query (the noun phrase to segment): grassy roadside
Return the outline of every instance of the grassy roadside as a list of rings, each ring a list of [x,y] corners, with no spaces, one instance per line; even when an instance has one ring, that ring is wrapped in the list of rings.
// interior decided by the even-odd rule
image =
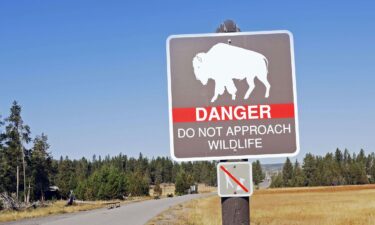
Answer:
[[[319,187],[313,188],[292,188],[261,190],[255,192],[251,199],[251,225],[336,225],[375,225],[375,185],[364,185],[362,186]],[[158,225],[169,224],[180,225],[184,224],[191,225],[221,225],[221,216],[220,199],[216,196],[205,198],[197,199],[175,207],[159,215],[148,223]]]
[[[66,201],[57,201],[48,206],[32,209],[16,211],[0,211],[0,222],[6,222],[25,219],[35,218],[53,215],[85,211],[101,208],[108,207],[104,203],[109,201],[96,201],[88,202],[85,204],[77,204],[73,206],[65,207]],[[140,197],[132,197],[131,200],[121,201],[121,205],[152,199],[153,199],[153,186],[151,186],[149,192],[150,196]],[[166,198],[167,194],[172,193],[174,194],[175,188],[174,184],[162,183],[161,187],[163,191],[161,198]],[[217,190],[213,187],[207,186],[203,184],[199,184],[198,189],[200,193],[206,193],[211,192]]]
[[[0,211],[0,222],[6,222],[18,220],[35,218],[48,216],[53,215],[78,212],[82,211],[86,211],[95,209],[107,207],[106,203],[111,201],[94,201],[86,203],[79,203],[72,206],[65,207],[66,201],[57,201],[48,206],[32,209],[16,211]],[[121,205],[142,201],[151,199],[151,197],[133,197],[132,200],[121,201]]]
[[[162,197],[168,196],[166,195],[168,194],[175,194],[175,185],[172,183],[162,183],[160,186],[162,190]],[[210,186],[208,186],[204,184],[198,184],[198,192],[201,193],[208,193],[216,191],[216,187]],[[153,196],[154,192],[153,190],[154,186],[155,185],[151,185],[150,188],[149,192],[150,196]]]
[[[5,222],[23,219],[41,217],[49,215],[69,213],[75,212],[84,211],[100,208],[104,206],[102,202],[95,202],[91,204],[79,204],[67,207],[65,206],[66,202],[67,201],[56,201],[49,206],[32,209],[17,211],[4,211],[0,212],[0,222]]]

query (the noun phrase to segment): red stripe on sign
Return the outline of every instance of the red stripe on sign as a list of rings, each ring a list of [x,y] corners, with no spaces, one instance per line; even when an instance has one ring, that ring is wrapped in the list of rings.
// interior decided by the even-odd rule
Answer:
[[[192,108],[173,108],[172,111],[173,123],[189,122],[203,122],[220,121],[243,120],[274,119],[283,118],[294,118],[294,104],[282,104],[260,105],[231,106],[200,107]]]
[[[221,171],[222,170],[234,181],[246,192],[250,192],[249,191],[242,183],[238,181],[238,179],[233,176],[224,166],[220,166]]]
[[[173,122],[195,122],[196,120],[196,109],[194,108],[174,108],[173,111]]]

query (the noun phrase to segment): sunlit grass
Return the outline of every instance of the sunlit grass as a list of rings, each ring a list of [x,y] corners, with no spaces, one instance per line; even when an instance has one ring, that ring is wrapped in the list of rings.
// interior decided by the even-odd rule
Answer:
[[[362,186],[319,187],[313,188],[290,188],[263,190],[255,191],[250,201],[251,215],[251,224],[254,225],[375,225],[375,185],[366,185]],[[220,198],[216,196],[205,198],[197,199],[184,204],[180,214],[176,216],[177,220],[169,224],[212,225],[221,224],[221,213]],[[154,224],[164,224],[162,222]]]
[[[64,201],[56,201],[51,205],[34,209],[23,210],[17,211],[4,211],[0,212],[0,222],[10,221],[29,218],[34,218],[39,217],[56,214],[61,214],[74,212],[90,210],[98,208],[103,207],[103,202],[94,202],[90,204],[78,204],[71,206],[65,206],[66,202]]]
[[[17,211],[11,210],[0,211],[0,222],[4,222],[17,220],[34,218],[47,216],[50,215],[70,213],[90,210],[107,207],[109,206],[105,203],[114,201],[89,201],[84,203],[76,203],[72,206],[66,206],[66,201],[56,201],[51,204],[45,207],[39,207],[35,209],[31,208],[26,210],[21,210]],[[151,199],[151,197],[145,196],[140,197],[133,197],[125,201],[120,201],[122,205]],[[115,202],[119,200],[114,200]]]
[[[167,196],[167,194],[175,194],[175,185],[172,183],[164,183],[160,184],[160,186],[162,189],[162,196]],[[207,193],[216,191],[216,188],[211,186],[208,186],[204,184],[198,184],[198,192],[201,193]],[[154,185],[151,185],[150,188],[149,192],[150,196],[153,196],[153,191]]]

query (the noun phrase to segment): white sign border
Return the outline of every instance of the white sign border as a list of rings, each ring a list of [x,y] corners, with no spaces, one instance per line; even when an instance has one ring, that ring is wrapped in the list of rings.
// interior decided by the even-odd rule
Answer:
[[[217,191],[219,196],[222,197],[250,197],[253,193],[254,186],[252,178],[253,178],[252,169],[252,164],[249,162],[219,162],[217,166],[217,183],[218,187]],[[249,177],[250,183],[249,187],[250,191],[247,195],[246,193],[240,194],[233,194],[225,195],[220,193],[221,188],[220,187],[220,175],[219,177],[220,170],[220,166],[225,165],[238,165],[241,164],[248,164],[250,169]]]
[[[293,157],[297,155],[300,151],[299,128],[297,96],[295,69],[294,42],[293,35],[290,31],[286,30],[275,30],[271,31],[266,31],[244,32],[222,33],[191,34],[171,35],[167,38],[166,42],[167,68],[168,92],[168,100],[169,122],[170,149],[170,153],[173,160],[181,162],[188,161],[202,161],[223,160],[250,159],[269,158],[286,157]],[[174,153],[174,140],[173,129],[172,106],[171,80],[170,59],[170,40],[176,38],[201,37],[218,37],[222,36],[224,37],[250,35],[260,35],[262,34],[287,34],[289,37],[290,43],[291,61],[292,71],[293,93],[295,122],[296,144],[296,150],[292,153],[270,154],[249,155],[233,156],[222,156],[202,157],[180,158],[176,157]]]

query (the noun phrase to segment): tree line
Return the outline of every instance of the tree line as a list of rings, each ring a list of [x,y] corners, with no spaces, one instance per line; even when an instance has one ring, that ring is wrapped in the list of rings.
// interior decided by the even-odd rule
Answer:
[[[296,160],[293,164],[288,157],[284,164],[281,172],[273,175],[272,180],[271,187],[292,187],[315,186],[347,185],[351,185],[375,183],[375,153],[373,153],[366,155],[364,150],[362,148],[358,154],[353,153],[352,155],[346,148],[344,151],[338,149],[333,153],[328,153],[324,156],[316,156],[310,153],[305,154],[302,165]]]
[[[26,202],[47,198],[58,187],[59,198],[67,198],[70,191],[74,191],[77,198],[85,200],[119,199],[130,195],[135,196],[148,195],[150,185],[160,185],[160,183],[176,183],[176,193],[182,194],[184,190],[194,183],[204,183],[208,185],[216,185],[216,162],[196,162],[178,163],[174,162],[168,157],[158,157],[149,159],[140,153],[138,158],[121,154],[111,157],[94,156],[90,159],[83,158],[79,159],[70,159],[66,156],[59,159],[53,159],[51,153],[47,135],[43,133],[32,138],[30,127],[23,120],[21,114],[22,108],[15,100],[10,109],[9,116],[4,118],[0,117],[0,191],[15,195],[16,199]]]
[[[0,117],[0,193],[4,192],[15,195],[16,199],[26,202],[52,197],[51,192],[58,188],[58,198],[65,198],[69,196],[70,191],[74,191],[77,198],[85,200],[96,200],[119,199],[129,196],[140,196],[149,194],[150,185],[156,185],[154,191],[159,192],[161,183],[175,183],[176,189],[176,194],[184,194],[189,187],[196,183],[203,183],[216,187],[216,168],[217,162],[213,161],[175,163],[168,157],[147,158],[140,153],[138,157],[129,157],[123,154],[102,157],[94,155],[91,159],[71,159],[66,156],[56,159],[52,157],[47,135],[43,133],[32,137],[30,128],[23,120],[21,114],[22,108],[17,102],[13,102],[8,116],[4,118]],[[375,152],[367,155],[363,149],[357,154],[350,154],[347,148],[343,151],[336,149],[335,153],[328,153],[324,156],[316,156],[310,153],[306,154],[301,165],[297,160],[293,164],[288,157],[280,173],[272,175],[271,187],[292,187],[360,184],[375,183]],[[254,184],[257,185],[264,180],[265,175],[259,160],[252,163]]]
[[[55,161],[56,175],[52,180],[59,188],[61,193],[66,197],[70,190],[74,190],[76,197],[85,200],[96,200],[121,199],[126,196],[144,196],[149,194],[149,189],[150,185],[159,185],[162,183],[172,183],[183,186],[180,188],[176,187],[176,194],[183,194],[193,183],[204,183],[208,185],[215,185],[216,181],[216,171],[215,163],[211,162],[178,163],[174,162],[168,157],[160,157],[149,159],[145,157],[140,153],[138,158],[131,157],[121,154],[113,157],[107,156],[103,159],[100,157],[93,156],[92,160],[88,160],[84,158],[77,160],[72,160],[66,157]]]

